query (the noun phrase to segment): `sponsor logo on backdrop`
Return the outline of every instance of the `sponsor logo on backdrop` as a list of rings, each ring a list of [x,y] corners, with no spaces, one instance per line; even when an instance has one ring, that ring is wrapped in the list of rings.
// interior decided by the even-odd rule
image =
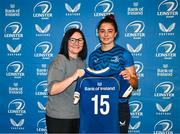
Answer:
[[[41,66],[40,67],[36,69],[36,75],[39,76],[47,76],[48,71],[48,67],[47,64],[41,64]]]
[[[82,23],[78,21],[73,21],[69,23],[64,27],[64,33],[68,30],[72,28],[76,28],[82,30]]]
[[[158,9],[157,14],[159,16],[166,16],[166,18],[173,18],[178,15],[178,11],[176,11],[178,8],[178,1],[176,0],[164,0],[158,5]]]
[[[142,43],[140,44],[135,47],[134,47],[131,45],[127,43],[126,46],[129,51],[130,51],[133,56],[142,56],[142,53],[140,51],[142,50],[143,44]]]
[[[173,124],[171,120],[163,119],[165,120],[161,120],[155,124],[153,133],[156,134],[173,134],[172,127],[173,129]]]
[[[101,43],[98,43],[94,48],[94,50],[99,49],[97,48],[101,47]]]
[[[68,12],[67,14],[66,12],[66,16],[80,16],[80,13],[78,11],[80,10],[81,4],[81,3],[76,4],[74,7],[70,6],[69,3],[65,3],[65,7]]]
[[[21,12],[19,8],[18,7],[17,9],[15,4],[11,4],[10,3],[9,8],[5,8],[5,16],[10,17],[19,17],[20,16],[20,12]]]
[[[18,82],[14,82],[12,86],[9,86],[8,90],[9,88],[9,94],[18,95],[19,94],[23,94],[23,87],[18,85],[20,84]]]
[[[129,105],[131,109],[131,113],[130,113],[133,119],[134,118],[138,118],[142,116],[143,116],[143,112],[141,111],[143,107],[143,105],[141,101],[131,101],[129,104]]]
[[[137,76],[138,74],[138,79],[142,78],[143,76],[144,78],[144,74],[143,71],[144,67],[143,63],[139,61],[135,61],[134,64],[136,70]]]
[[[47,97],[48,93],[47,94],[48,90],[47,88],[48,84],[47,81],[43,81],[39,82],[36,86],[35,96],[36,94],[36,96],[40,96]]]
[[[167,64],[163,64],[163,67],[161,68],[157,68],[157,76],[160,77],[173,77],[173,69],[168,67],[170,66]]]
[[[4,29],[4,38],[10,38],[14,40],[18,40],[22,38],[23,38],[23,34],[20,32],[22,32],[22,28],[23,28],[21,23],[19,22],[12,22],[8,24],[7,24],[5,28]]]
[[[6,68],[6,76],[9,77],[20,78],[24,76],[25,76],[24,71],[23,73],[24,66],[22,62],[18,61],[14,61],[10,63],[9,63]]]
[[[7,46],[8,53],[6,54],[9,56],[21,56],[21,52],[20,52],[22,48],[22,44],[17,44],[19,45],[14,46],[10,44],[5,45]]]
[[[156,115],[171,115],[170,109],[171,111],[172,108],[172,103],[171,103],[164,105],[161,103],[162,104],[156,103],[156,108],[157,110]]]
[[[176,57],[176,52],[175,54],[176,46],[175,42],[171,41],[165,41],[161,43],[157,46],[156,51],[156,57],[162,58],[165,59],[171,59],[175,57]]]
[[[11,114],[20,115],[21,116],[26,113],[25,107],[25,103],[23,99],[15,99],[11,101],[8,105],[8,113]]]
[[[134,124],[132,124],[132,121],[129,125],[129,132],[132,133],[140,133],[140,131],[141,121],[139,121]]]
[[[159,83],[155,88],[155,90],[154,97],[166,99],[172,99],[170,98],[174,97],[174,92],[173,94],[174,88],[174,83],[170,81],[166,81]]]
[[[48,19],[52,17],[53,16],[51,12],[52,6],[51,2],[47,1],[42,1],[38,3],[34,6],[33,11],[33,17],[38,18],[44,19]]]
[[[35,24],[35,28],[38,33],[36,33],[36,36],[39,37],[44,36],[48,36],[49,37],[50,36],[49,32],[51,28],[51,24],[46,25],[45,27],[40,26],[37,24]]]
[[[141,38],[146,36],[145,35],[144,31],[145,25],[143,21],[136,20],[138,21],[133,21],[128,24],[125,29],[125,37],[127,37],[135,39],[143,39]]]
[[[173,30],[175,29],[176,23],[173,23],[168,26],[166,26],[162,23],[159,23],[159,28],[161,31],[159,34],[159,36],[174,36],[174,34]]]
[[[38,58],[47,59],[51,59],[49,58],[53,57],[52,48],[52,43],[47,41],[42,41],[44,42],[41,42],[35,46],[34,51],[34,57]]]
[[[132,92],[132,95],[135,96],[141,96],[141,88],[138,88],[136,91]]]
[[[47,119],[43,118],[41,119],[37,122],[37,126],[36,131],[39,132],[47,133],[46,120]]]
[[[139,4],[139,2],[133,2],[133,5],[132,6],[127,8],[127,15],[135,15],[133,16],[139,15],[143,15],[144,11],[144,7],[140,7]]]
[[[103,0],[99,2],[98,2],[94,8],[94,15],[95,17],[104,16],[112,14],[114,14],[112,11],[114,7],[114,5],[113,1],[109,0]]]
[[[18,120],[15,121],[14,119],[10,118],[10,122],[12,126],[11,125],[11,130],[24,130],[23,124],[24,126],[25,119],[23,119],[16,121]]]
[[[38,108],[38,112],[41,113],[45,113],[46,107],[46,106],[41,103],[43,102],[38,101],[37,104]]]

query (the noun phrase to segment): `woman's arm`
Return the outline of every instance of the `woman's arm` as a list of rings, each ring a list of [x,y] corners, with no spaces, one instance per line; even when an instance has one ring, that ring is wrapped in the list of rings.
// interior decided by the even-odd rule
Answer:
[[[124,79],[128,80],[130,84],[133,88],[133,89],[137,90],[135,89],[138,89],[138,79],[135,68],[134,66],[129,66],[131,67],[126,67],[125,70],[121,71],[120,74],[121,75],[122,75]]]
[[[50,96],[51,95],[55,95],[61,93],[66,90],[68,86],[72,84],[78,77],[82,77],[84,74],[85,73],[83,69],[77,69],[75,73],[71,76],[67,78],[62,81],[54,83],[49,91]]]

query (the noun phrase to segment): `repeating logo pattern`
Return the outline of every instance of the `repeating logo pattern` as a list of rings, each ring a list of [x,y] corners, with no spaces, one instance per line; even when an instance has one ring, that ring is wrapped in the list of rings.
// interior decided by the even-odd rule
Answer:
[[[0,69],[1,91],[0,89],[2,110],[0,112],[0,122],[1,126],[0,133],[23,133],[27,132],[34,133],[47,133],[45,116],[48,91],[48,83],[47,78],[49,65],[53,60],[59,51],[62,39],[65,32],[71,28],[77,28],[83,31],[88,45],[88,54],[100,47],[97,29],[98,22],[107,15],[114,14],[118,25],[119,33],[115,41],[115,43],[127,49],[132,55],[134,59],[134,64],[138,78],[139,85],[137,90],[133,92],[129,102],[131,114],[131,118],[129,128],[129,133],[140,133],[169,134],[178,133],[177,125],[179,120],[178,110],[180,106],[175,104],[178,102],[178,92],[179,86],[178,81],[179,63],[179,41],[177,36],[179,35],[178,19],[179,15],[179,0],[142,1],[132,0],[119,1],[113,0],[85,1],[82,0],[78,1],[53,1],[48,0],[28,1],[24,4],[21,2],[7,0],[0,4],[2,11],[0,17],[0,27],[1,31],[0,48]],[[110,57],[110,60],[116,64],[121,57]],[[118,125],[123,126],[127,125],[127,120],[120,120]],[[100,59],[95,59],[94,62],[99,62]],[[35,115],[36,119],[30,119]]]

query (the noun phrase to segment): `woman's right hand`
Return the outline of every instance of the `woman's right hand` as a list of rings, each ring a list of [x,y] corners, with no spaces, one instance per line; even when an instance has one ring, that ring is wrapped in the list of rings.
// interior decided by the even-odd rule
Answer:
[[[78,78],[83,76],[85,72],[84,69],[77,69],[76,71],[72,76],[74,80],[78,79]]]

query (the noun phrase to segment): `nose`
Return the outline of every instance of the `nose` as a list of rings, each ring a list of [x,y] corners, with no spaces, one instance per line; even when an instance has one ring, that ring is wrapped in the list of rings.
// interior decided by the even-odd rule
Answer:
[[[108,32],[106,31],[105,30],[104,36],[108,36]]]
[[[79,40],[76,40],[75,43],[77,46],[79,44]]]

